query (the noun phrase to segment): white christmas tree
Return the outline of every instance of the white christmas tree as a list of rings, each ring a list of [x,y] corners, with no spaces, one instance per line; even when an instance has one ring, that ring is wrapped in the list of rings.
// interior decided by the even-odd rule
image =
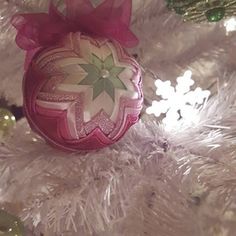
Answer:
[[[143,67],[147,69],[143,77],[145,103],[153,102],[151,107],[145,106],[146,112],[137,125],[133,127],[121,141],[111,147],[94,152],[68,154],[52,148],[31,131],[24,118],[17,122],[16,128],[12,130],[12,134],[2,140],[0,148],[0,200],[1,208],[20,218],[27,231],[26,235],[47,236],[96,236],[234,236],[236,231],[235,223],[236,215],[236,160],[235,156],[236,140],[235,46],[235,17],[215,23],[204,23],[200,24],[184,22],[181,17],[168,9],[164,0],[134,1],[134,8],[132,26],[140,40],[140,44],[134,51]],[[9,104],[22,105],[22,95],[21,88],[24,56],[21,50],[16,47],[14,39],[16,33],[10,24],[10,17],[17,12],[33,12],[46,11],[49,0],[0,0],[0,11],[1,38],[0,47],[0,77],[1,81],[0,92]],[[160,79],[154,81],[148,70],[158,74]],[[0,235],[3,229],[1,224],[4,217],[0,213]],[[185,71],[183,76],[177,77]]]

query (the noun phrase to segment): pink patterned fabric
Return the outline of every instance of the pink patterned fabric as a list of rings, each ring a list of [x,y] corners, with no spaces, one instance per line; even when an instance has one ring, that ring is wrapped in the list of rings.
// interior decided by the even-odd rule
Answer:
[[[141,71],[139,66],[136,61],[127,54],[120,44],[115,41],[93,38],[77,33],[69,33],[62,41],[57,43],[54,47],[50,47],[37,53],[25,75],[23,88],[24,92],[24,107],[26,116],[32,128],[54,146],[67,151],[88,150],[102,148],[114,143],[118,141],[134,123],[138,121],[142,105],[143,97],[141,87]],[[122,72],[117,75],[117,80],[122,81],[125,89],[119,88],[115,88],[114,99],[104,90],[95,99],[93,96],[94,91],[92,85],[87,85],[81,82],[89,75],[89,71],[84,70],[84,66],[96,64],[94,61],[94,56],[99,60],[103,61],[111,55],[114,59],[114,63],[113,67],[122,68]]]
[[[131,18],[132,0],[125,0],[121,1],[113,0],[106,0],[96,8],[94,8],[89,0],[65,0],[67,9],[65,17],[58,11],[52,3],[50,4],[49,13],[27,14],[17,14],[12,17],[12,24],[17,30],[16,42],[19,47],[27,51],[27,55],[25,64],[26,70],[37,49],[44,47],[48,47],[54,45],[70,32],[81,32],[90,36],[102,37],[115,40],[125,47],[134,47],[138,42],[137,37],[130,31],[129,27]]]

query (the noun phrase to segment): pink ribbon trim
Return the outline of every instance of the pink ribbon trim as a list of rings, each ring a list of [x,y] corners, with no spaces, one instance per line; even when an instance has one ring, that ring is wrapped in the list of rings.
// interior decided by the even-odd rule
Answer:
[[[135,47],[138,43],[138,39],[132,32],[129,27],[131,19],[132,5],[132,0],[106,0],[97,7],[95,9],[89,0],[65,0],[66,8],[66,14],[65,16],[57,10],[57,9],[51,2],[48,13],[26,14],[17,14],[12,17],[12,24],[17,30],[16,42],[19,47],[29,52],[44,47],[52,46],[70,32],[77,32],[79,31],[90,36],[106,38],[116,40],[124,47]]]

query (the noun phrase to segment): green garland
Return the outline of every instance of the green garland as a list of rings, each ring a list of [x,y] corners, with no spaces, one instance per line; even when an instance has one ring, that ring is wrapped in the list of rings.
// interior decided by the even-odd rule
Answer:
[[[168,8],[174,10],[177,14],[182,15],[185,21],[203,22],[204,21],[213,22],[217,22],[221,20],[225,17],[236,15],[236,0],[166,0]]]

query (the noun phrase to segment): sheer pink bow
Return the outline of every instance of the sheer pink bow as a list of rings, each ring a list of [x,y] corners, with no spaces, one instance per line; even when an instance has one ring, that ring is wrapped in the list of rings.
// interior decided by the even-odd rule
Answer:
[[[115,40],[125,47],[135,47],[138,43],[138,39],[131,31],[129,27],[131,19],[132,5],[132,0],[106,0],[95,9],[90,1],[91,0],[65,0],[66,8],[66,14],[65,16],[57,10],[51,2],[48,13],[26,14],[15,14],[12,19],[12,24],[17,30],[16,42],[19,47],[27,51],[26,64],[32,59],[34,52],[40,48],[49,46],[54,44],[67,34],[67,33],[80,31],[91,36],[96,36]]]

